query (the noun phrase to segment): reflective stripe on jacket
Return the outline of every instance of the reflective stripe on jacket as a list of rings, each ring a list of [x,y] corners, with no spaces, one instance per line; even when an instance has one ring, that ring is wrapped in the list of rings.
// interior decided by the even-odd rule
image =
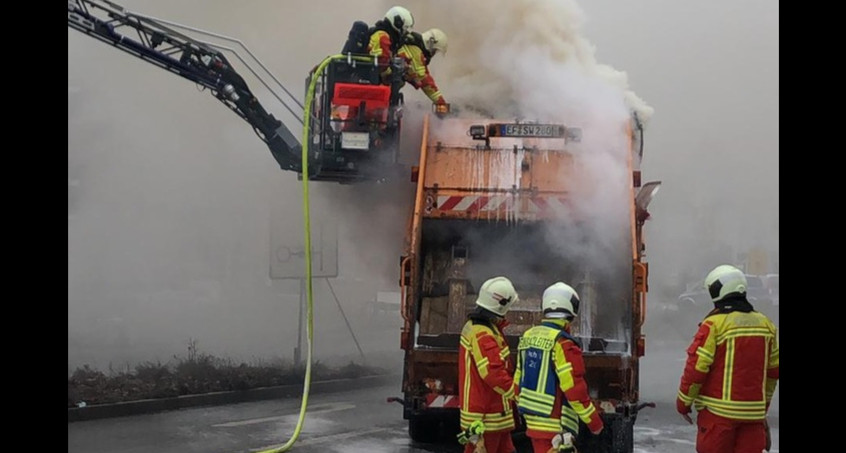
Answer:
[[[408,68],[405,79],[417,89],[421,89],[434,104],[443,96],[436,84],[428,69],[428,62],[421,48],[412,44],[405,44],[399,50],[397,54],[406,61]]]
[[[389,60],[393,55],[392,46],[392,40],[390,35],[385,30],[376,30],[371,36],[367,47],[367,51],[369,55],[379,58],[379,62],[382,63],[387,64]]]
[[[764,419],[779,377],[779,352],[776,328],[766,316],[756,311],[746,312],[735,311],[728,313],[718,313],[710,315],[703,321],[687,351],[688,356],[678,392],[678,400],[687,407],[693,404],[697,411],[706,408],[716,415],[735,420],[757,420]]]
[[[519,345],[518,361],[514,379],[519,388],[518,408],[526,420],[528,434],[532,437],[551,437],[564,428],[577,436],[579,430],[579,420],[583,421],[592,431],[596,431],[604,424],[589,396],[587,384],[584,378],[584,362],[579,345],[568,335],[568,320],[545,319],[541,325],[530,328],[521,337]]]
[[[463,327],[460,338],[459,373],[460,424],[462,430],[467,430],[472,422],[480,420],[484,423],[486,432],[513,430],[515,426],[511,404],[515,397],[515,385],[510,372],[513,368],[509,362],[510,351],[501,330],[505,325],[489,324],[471,319]]]

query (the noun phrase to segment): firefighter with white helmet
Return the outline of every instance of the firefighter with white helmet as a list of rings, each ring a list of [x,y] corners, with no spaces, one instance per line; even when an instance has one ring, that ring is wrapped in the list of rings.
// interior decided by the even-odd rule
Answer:
[[[579,422],[584,423],[592,434],[599,434],[605,427],[599,412],[591,401],[585,379],[585,368],[580,342],[570,334],[571,323],[579,312],[580,299],[576,291],[570,286],[562,282],[557,282],[545,289],[542,298],[542,309],[544,318],[541,324],[528,329],[520,338],[518,349],[517,368],[514,379],[519,388],[518,410],[524,417],[527,427],[526,435],[531,438],[534,453],[546,453],[550,450],[575,452],[575,440],[579,432]]]
[[[505,316],[512,305],[520,299],[511,281],[507,277],[499,276],[486,280],[478,291],[475,310],[469,314],[460,336],[459,376],[460,423],[462,431],[470,430],[471,426],[483,421],[484,431],[479,442],[490,453],[511,453],[515,450],[510,434],[515,427],[512,403],[516,397],[516,387],[512,378],[513,366],[509,359],[510,351],[502,331],[507,324]],[[465,453],[472,453],[478,446],[469,443],[465,445]]]
[[[756,311],[746,297],[747,281],[743,271],[731,265],[720,265],[710,271],[703,282],[715,306],[701,323],[687,351],[687,357],[677,396],[677,410],[688,423],[694,423],[689,414],[695,406],[697,413],[697,426],[696,451],[702,453],[742,453],[769,450],[769,436],[766,418],[770,403],[779,378],[779,352],[776,327],[765,315]]]
[[[738,294],[745,294],[747,289],[747,281],[744,273],[734,266],[728,265],[720,265],[713,269],[706,277],[704,283],[712,300],[715,304],[726,299],[729,295]],[[746,297],[736,297],[730,298],[740,301]]]
[[[435,105],[446,105],[445,100],[429,70],[431,59],[438,53],[446,53],[448,43],[446,34],[438,28],[427,29],[424,33],[411,32],[405,36],[403,45],[397,54],[405,60],[408,68],[404,79],[416,89],[421,89]]]
[[[421,35],[426,48],[433,56],[439,52],[443,54],[447,53],[448,44],[447,35],[441,30],[437,28],[432,28],[423,32]]]
[[[403,36],[409,32],[413,26],[414,22],[413,18],[409,10],[400,6],[392,6],[386,13],[384,19],[389,22],[392,27]]]
[[[383,18],[375,23],[370,31],[370,35],[366,51],[370,55],[378,58],[381,64],[386,64],[394,57],[401,46],[405,37],[411,30],[414,24],[413,16],[409,10],[400,6],[393,6],[388,10]]]

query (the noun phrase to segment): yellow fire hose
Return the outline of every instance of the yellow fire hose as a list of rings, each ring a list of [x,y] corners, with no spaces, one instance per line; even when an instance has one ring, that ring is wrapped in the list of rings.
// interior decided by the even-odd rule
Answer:
[[[303,426],[307,409],[309,392],[311,380],[313,340],[313,293],[311,263],[311,244],[308,182],[308,160],[309,128],[311,116],[311,110],[316,82],[320,75],[328,64],[333,61],[343,59],[373,63],[373,57],[353,56],[338,54],[327,57],[321,62],[313,73],[306,94],[304,109],[302,145],[302,193],[304,228],[304,245],[307,312],[307,349],[306,366],[301,407],[297,423],[293,435],[284,445],[259,452],[260,453],[275,453],[286,452],[291,448],[298,438]]]

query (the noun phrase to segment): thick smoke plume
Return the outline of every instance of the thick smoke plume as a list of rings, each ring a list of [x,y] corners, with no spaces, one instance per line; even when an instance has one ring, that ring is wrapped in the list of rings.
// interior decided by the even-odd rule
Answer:
[[[645,124],[654,110],[629,87],[626,73],[597,61],[594,47],[583,34],[584,13],[575,1],[496,1],[411,2],[407,5],[415,17],[415,27],[419,32],[433,26],[443,29],[449,37],[449,49],[445,56],[436,56],[431,68],[446,97],[464,117],[488,117],[500,119],[560,123],[582,130],[581,142],[566,145],[575,158],[575,168],[568,173],[559,175],[562,180],[577,180],[568,196],[572,202],[567,216],[538,233],[561,258],[548,265],[561,267],[561,277],[575,286],[589,279],[599,280],[604,305],[625,306],[632,252],[630,234],[631,170],[639,166],[638,155],[631,152],[632,115]],[[524,140],[521,146],[560,149],[563,144]],[[564,272],[565,263],[579,263],[577,271]],[[442,135],[460,137],[459,131],[441,131]],[[521,269],[512,269],[516,278]],[[482,187],[494,181],[479,182]]]
[[[646,122],[652,114],[652,109],[629,88],[626,73],[596,61],[594,47],[583,34],[584,13],[574,0],[465,1],[459,2],[413,0],[405,4],[413,13],[417,32],[433,27],[441,28],[449,36],[449,48],[447,54],[435,56],[432,71],[448,99],[456,104],[495,115],[520,116],[529,119],[543,117],[562,117],[566,112],[579,111],[578,121],[586,121],[585,114],[608,115],[607,105],[616,103],[623,110],[617,115],[627,115],[625,108],[633,110]]]

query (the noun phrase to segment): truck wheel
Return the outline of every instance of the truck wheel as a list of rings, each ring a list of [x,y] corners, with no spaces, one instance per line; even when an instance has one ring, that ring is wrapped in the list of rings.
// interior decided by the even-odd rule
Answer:
[[[611,451],[614,453],[633,453],[634,442],[633,438],[634,418],[627,417],[615,419],[612,423],[612,446]]]
[[[408,430],[409,436],[414,442],[425,443],[433,443],[437,438],[439,426],[438,421],[423,417],[413,417],[409,419],[409,425]]]
[[[616,414],[607,417],[603,417],[605,424],[605,429],[598,435],[591,435],[584,424],[580,427],[580,435],[577,441],[577,448],[579,453],[634,453],[634,447],[633,432],[635,417],[624,417]]]

